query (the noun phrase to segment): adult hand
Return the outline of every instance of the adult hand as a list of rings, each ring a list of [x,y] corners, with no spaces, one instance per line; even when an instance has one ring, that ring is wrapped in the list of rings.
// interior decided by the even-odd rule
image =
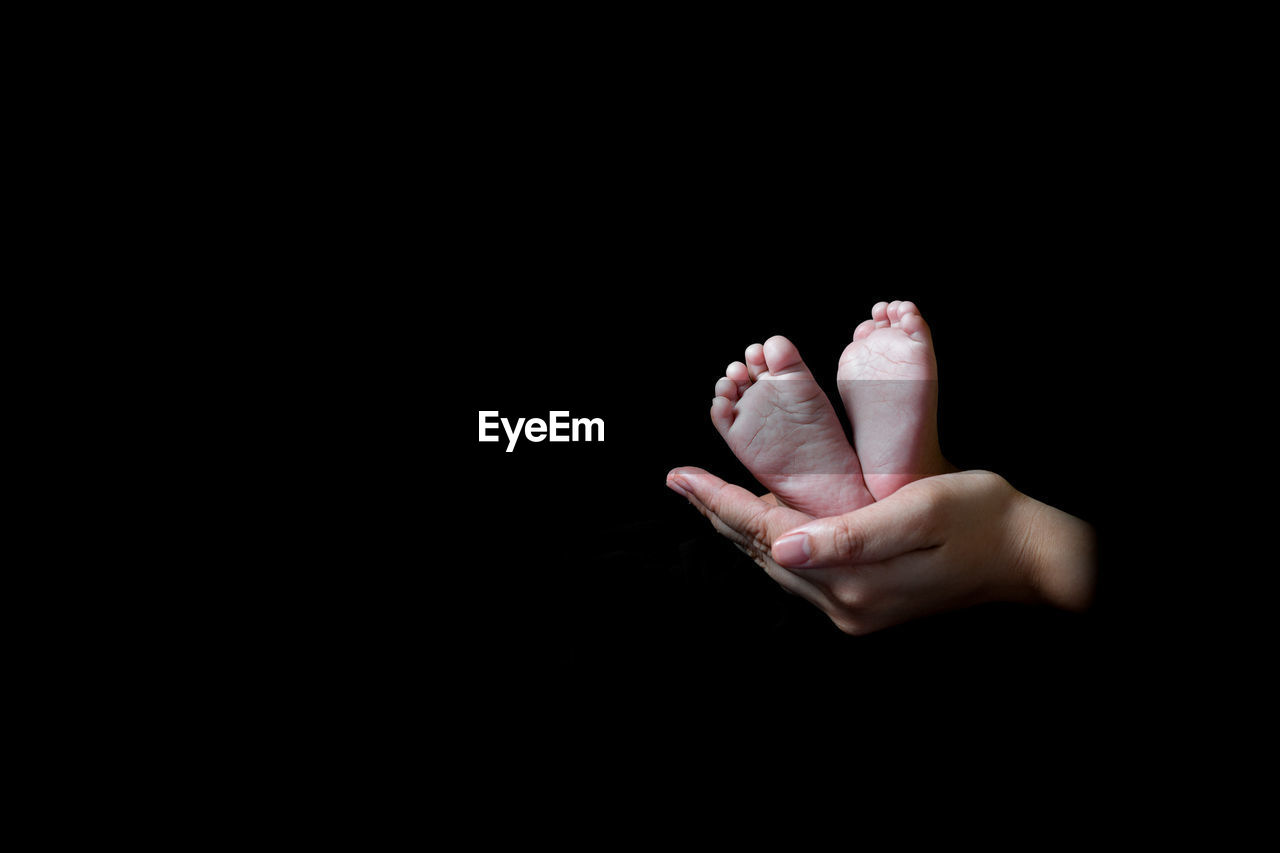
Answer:
[[[943,474],[907,484],[883,500],[843,515],[816,520],[729,484],[700,468],[677,468],[668,474],[667,485],[690,500],[718,529],[755,560],[784,588],[813,602],[845,633],[865,634],[927,614],[996,600],[1041,602],[1076,611],[1087,609],[1091,599],[1096,568],[1095,537],[1089,524],[1016,491],[1002,477],[982,470]]]

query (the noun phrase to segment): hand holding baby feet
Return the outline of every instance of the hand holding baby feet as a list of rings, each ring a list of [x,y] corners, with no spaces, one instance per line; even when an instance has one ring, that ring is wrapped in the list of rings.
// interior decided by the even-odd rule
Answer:
[[[747,348],[743,362],[732,362],[717,384],[711,411],[712,421],[733,452],[751,473],[786,506],[817,517],[843,513],[871,503],[874,499],[864,483],[859,460],[848,441],[831,402],[803,362],[796,347],[786,337],[776,336]]]

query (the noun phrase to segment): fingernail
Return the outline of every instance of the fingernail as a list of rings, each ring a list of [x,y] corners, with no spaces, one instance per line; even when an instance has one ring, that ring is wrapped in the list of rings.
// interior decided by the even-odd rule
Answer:
[[[808,533],[800,533],[782,537],[773,543],[772,552],[774,559],[783,566],[798,566],[808,561],[811,553]]]
[[[669,475],[666,481],[666,485],[675,492],[687,498],[688,494],[685,488],[685,484],[677,477],[673,475]]]

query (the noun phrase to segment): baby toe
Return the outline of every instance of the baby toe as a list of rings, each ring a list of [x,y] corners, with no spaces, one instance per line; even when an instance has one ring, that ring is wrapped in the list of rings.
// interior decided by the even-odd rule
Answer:
[[[767,340],[762,348],[768,371],[772,375],[777,376],[801,370],[807,371],[798,350],[790,340],[780,335],[775,335]]]
[[[917,313],[910,313],[903,316],[900,327],[904,332],[914,340],[923,343],[929,343],[929,330],[927,325],[921,316]]]
[[[767,366],[764,354],[764,348],[762,344],[754,343],[748,347],[745,353],[745,360],[750,379],[755,382],[759,375],[767,370]]]
[[[752,382],[747,365],[739,361],[735,361],[726,368],[726,377],[735,383],[739,398],[745,392]]]
[[[723,396],[716,396],[712,402],[710,412],[712,423],[722,436],[726,436],[736,417],[735,405]]]
[[[854,331],[852,339],[856,341],[862,340],[871,334],[876,328],[876,321],[873,319],[868,319],[859,324]]]

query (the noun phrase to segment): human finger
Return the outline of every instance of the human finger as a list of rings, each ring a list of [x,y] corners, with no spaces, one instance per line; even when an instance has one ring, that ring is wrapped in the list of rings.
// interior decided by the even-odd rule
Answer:
[[[824,568],[884,561],[904,553],[939,544],[936,504],[929,489],[904,487],[885,499],[845,514],[816,520],[786,531],[772,542],[772,554],[779,564],[787,568]]]

